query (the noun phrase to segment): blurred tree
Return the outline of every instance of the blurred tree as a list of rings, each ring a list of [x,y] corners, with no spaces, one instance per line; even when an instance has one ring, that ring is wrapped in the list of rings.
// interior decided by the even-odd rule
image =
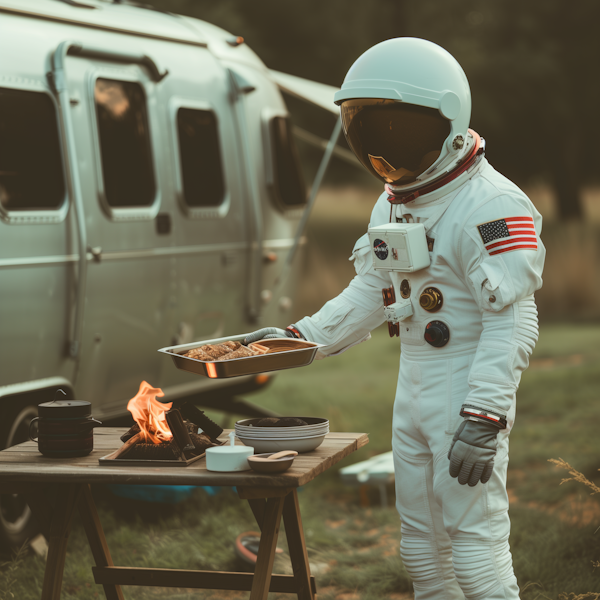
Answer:
[[[472,126],[488,141],[488,156],[498,169],[522,185],[539,178],[551,182],[556,192],[561,218],[582,218],[581,186],[595,181],[600,127],[596,106],[600,85],[594,64],[600,54],[600,39],[595,30],[600,14],[600,3],[595,0],[580,0],[567,6],[558,0],[534,0],[524,3],[519,0],[447,0],[432,2],[413,0],[372,0],[365,2],[346,0],[305,0],[298,2],[279,0],[149,0],[156,7],[206,20],[244,38],[270,68],[338,86],[354,60],[369,47],[387,38],[408,35],[429,39],[449,50],[459,61],[467,73],[473,93]],[[310,121],[313,131],[327,138],[331,129],[331,118],[298,105],[293,115],[305,123]],[[344,178],[353,176],[345,169]]]
[[[555,189],[560,217],[564,219],[582,218],[581,185],[597,182],[598,139],[600,126],[596,105],[600,90],[600,82],[592,67],[600,54],[600,38],[595,30],[600,14],[600,3],[590,0],[580,0],[567,8],[557,0],[531,0],[527,3],[511,0],[500,2],[492,0],[462,1],[450,0],[433,6],[429,3],[412,5],[411,20],[418,23],[411,33],[436,41],[453,53],[467,72],[473,93],[473,126],[483,134],[489,143],[488,155],[501,171],[521,182],[538,177],[550,182]]]

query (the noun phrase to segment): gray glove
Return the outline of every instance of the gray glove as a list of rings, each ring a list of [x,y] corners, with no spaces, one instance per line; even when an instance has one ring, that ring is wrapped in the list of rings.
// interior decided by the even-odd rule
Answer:
[[[289,337],[289,338],[298,339],[294,332],[286,328],[286,330],[274,327],[266,327],[249,334],[243,341],[244,346],[262,339],[267,339]]]
[[[495,425],[477,421],[465,420],[458,428],[454,436],[448,455],[450,462],[449,472],[451,477],[458,477],[459,484],[463,485],[467,483],[471,486],[475,486],[480,479],[483,485],[490,479],[493,469],[497,443],[496,439],[499,429]]]

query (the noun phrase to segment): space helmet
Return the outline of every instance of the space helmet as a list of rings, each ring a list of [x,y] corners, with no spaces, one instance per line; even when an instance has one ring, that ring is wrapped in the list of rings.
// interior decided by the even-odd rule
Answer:
[[[470,88],[464,71],[454,57],[435,43],[421,39],[404,37],[386,40],[369,49],[357,59],[348,72],[340,90],[335,93],[334,100],[340,107],[344,132],[350,147],[368,171],[394,189],[409,190],[417,188],[452,170],[465,154],[471,110]]]

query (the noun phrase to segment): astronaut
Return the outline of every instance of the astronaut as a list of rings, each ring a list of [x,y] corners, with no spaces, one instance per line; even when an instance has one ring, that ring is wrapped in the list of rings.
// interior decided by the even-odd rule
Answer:
[[[336,96],[347,142],[366,169],[384,183],[384,191],[375,204],[367,233],[358,240],[351,255],[357,275],[345,290],[316,313],[283,330],[269,327],[249,335],[246,341],[286,335],[325,344],[321,356],[333,356],[370,337],[370,331],[387,320],[391,335],[399,334],[401,345],[400,369],[393,414],[393,438],[397,507],[401,520],[401,556],[413,582],[416,600],[468,599],[511,600],[520,597],[508,542],[510,527],[506,481],[509,435],[515,419],[516,390],[538,337],[537,312],[533,294],[541,286],[545,249],[540,239],[541,217],[523,191],[491,167],[484,155],[485,142],[469,127],[471,103],[468,81],[458,62],[440,46],[418,38],[393,38],[371,48],[355,61]]]

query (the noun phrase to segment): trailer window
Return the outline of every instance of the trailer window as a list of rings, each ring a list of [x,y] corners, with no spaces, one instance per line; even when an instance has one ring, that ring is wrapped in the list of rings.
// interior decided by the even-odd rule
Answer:
[[[191,207],[214,207],[219,205],[223,202],[225,190],[217,123],[216,116],[212,111],[186,108],[179,108],[177,115],[177,122],[184,198],[186,204]]]
[[[54,104],[48,95],[42,92],[34,92],[4,88],[0,88],[0,204],[5,211],[51,210],[60,208],[65,199],[65,188],[56,112]]]
[[[293,139],[291,123],[289,117],[274,117],[270,123],[270,130],[272,143],[274,167],[274,193],[278,201],[285,206],[292,207],[305,204],[307,200],[305,183],[301,169],[297,150]]]
[[[156,191],[155,179],[152,162],[151,146],[146,106],[146,98],[143,88],[139,83],[98,78],[95,83],[95,102],[97,115],[105,199],[110,207],[136,207],[149,206],[154,202]]]

